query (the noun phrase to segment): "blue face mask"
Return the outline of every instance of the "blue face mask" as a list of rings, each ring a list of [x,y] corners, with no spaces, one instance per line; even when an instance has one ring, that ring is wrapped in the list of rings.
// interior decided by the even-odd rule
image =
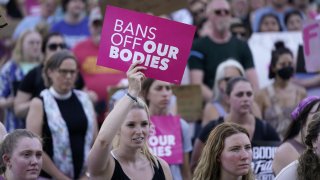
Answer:
[[[31,70],[37,66],[38,65],[40,64],[38,63],[20,63],[20,68],[21,68],[23,73],[26,74]]]

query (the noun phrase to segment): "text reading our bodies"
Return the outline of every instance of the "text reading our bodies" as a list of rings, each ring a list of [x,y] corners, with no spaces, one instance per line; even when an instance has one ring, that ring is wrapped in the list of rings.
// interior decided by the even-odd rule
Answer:
[[[126,23],[122,20],[116,18],[113,30],[114,32],[111,36],[111,44],[110,50],[109,57],[113,59],[119,59],[126,62],[130,61],[134,62],[139,61],[145,66],[165,71],[168,69],[169,63],[172,60],[177,60],[177,58],[180,50],[176,47],[171,45],[158,42],[155,41],[157,34],[157,27],[142,26],[141,24],[134,24],[131,22]]]

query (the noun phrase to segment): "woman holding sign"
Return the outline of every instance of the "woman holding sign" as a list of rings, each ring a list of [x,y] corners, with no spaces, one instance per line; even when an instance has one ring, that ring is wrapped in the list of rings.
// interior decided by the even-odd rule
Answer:
[[[195,180],[234,180],[238,179],[247,180],[255,180],[251,168],[252,154],[252,150],[249,133],[246,129],[237,124],[233,123],[224,123],[217,126],[209,135],[208,142],[204,148],[203,152],[200,158],[199,163],[195,171],[193,178]]]
[[[169,106],[171,97],[173,96],[171,85],[170,83],[149,78],[144,81],[142,85],[142,89],[141,93],[147,104],[150,110],[150,114],[153,120],[153,118],[159,117],[164,120],[167,119],[171,119],[172,121],[171,126],[173,126],[175,118],[172,116],[170,108],[173,106]],[[172,137],[167,139],[168,143],[166,144],[182,144],[181,153],[177,156],[181,155],[182,161],[179,163],[175,162],[171,162],[170,167],[174,180],[178,180],[182,179],[186,180],[191,179],[190,169],[189,162],[189,153],[191,152],[192,148],[191,138],[188,131],[189,130],[189,126],[185,120],[178,118],[178,122],[177,125],[180,132],[181,133],[174,137],[170,136],[161,136],[165,139],[164,137]],[[165,148],[164,154],[159,148],[152,152],[161,155],[165,156],[169,154],[173,156],[170,157],[176,158],[173,154],[168,153],[166,148],[170,148],[168,146],[163,146],[164,150]],[[154,141],[151,138],[148,142],[153,144]],[[180,136],[180,142],[176,142],[178,138],[177,136]],[[158,136],[160,144],[161,144],[161,138],[162,137]],[[171,139],[175,139],[171,141],[174,141],[174,143],[170,143],[170,140]],[[164,127],[164,131],[167,127],[167,123]]]
[[[145,77],[141,70],[145,70],[147,68],[141,66],[137,66],[138,62],[132,64],[127,72],[129,84],[128,92],[116,103],[113,109],[106,118],[103,123],[99,133],[89,154],[89,162],[88,166],[91,179],[112,179],[116,180],[139,179],[153,180],[157,179],[161,180],[172,179],[168,164],[163,160],[155,156],[151,153],[147,144],[147,139],[149,135],[150,127],[150,122],[148,109],[144,102],[137,97],[141,89],[141,82]]]

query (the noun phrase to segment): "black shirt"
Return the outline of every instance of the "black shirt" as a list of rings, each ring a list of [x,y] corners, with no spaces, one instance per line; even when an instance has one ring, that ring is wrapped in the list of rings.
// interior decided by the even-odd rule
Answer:
[[[252,142],[257,141],[280,141],[280,139],[277,133],[272,127],[273,126],[269,125],[266,121],[263,121],[257,118],[255,118],[256,123],[255,124],[255,128],[253,137]],[[198,138],[204,143],[206,142],[211,131],[218,125],[224,122],[224,121],[223,117],[219,117],[219,119],[211,121],[201,130]]]
[[[112,180],[130,180],[130,179],[125,173],[121,167],[120,163],[114,158],[115,162],[115,167],[113,175],[111,179]],[[164,172],[161,165],[159,161],[158,160],[159,167],[153,167],[154,169],[154,175],[152,179],[153,180],[165,180],[165,177]]]
[[[61,100],[55,99],[56,101],[62,116],[66,123],[68,130],[72,155],[74,170],[75,179],[78,179],[81,172],[84,161],[84,154],[85,138],[88,125],[87,123],[88,121],[81,103],[73,92],[72,95],[69,99],[65,100]],[[53,157],[53,144],[52,135],[48,123],[47,117],[44,110],[42,136],[44,143],[43,149],[48,155],[52,159]],[[40,176],[47,177],[51,177],[42,170]]]

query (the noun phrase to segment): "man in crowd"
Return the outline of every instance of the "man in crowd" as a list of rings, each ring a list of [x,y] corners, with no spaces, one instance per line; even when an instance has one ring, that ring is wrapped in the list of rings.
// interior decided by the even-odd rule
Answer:
[[[190,69],[190,80],[192,84],[200,84],[204,100],[209,101],[213,96],[212,90],[217,66],[226,59],[232,58],[240,62],[245,69],[246,76],[252,84],[255,89],[258,89],[258,84],[257,75],[254,66],[253,58],[251,52],[247,43],[232,36],[230,29],[231,16],[229,3],[225,0],[214,0],[209,3],[207,7],[206,12],[211,28],[207,36],[194,41],[188,64]]]

